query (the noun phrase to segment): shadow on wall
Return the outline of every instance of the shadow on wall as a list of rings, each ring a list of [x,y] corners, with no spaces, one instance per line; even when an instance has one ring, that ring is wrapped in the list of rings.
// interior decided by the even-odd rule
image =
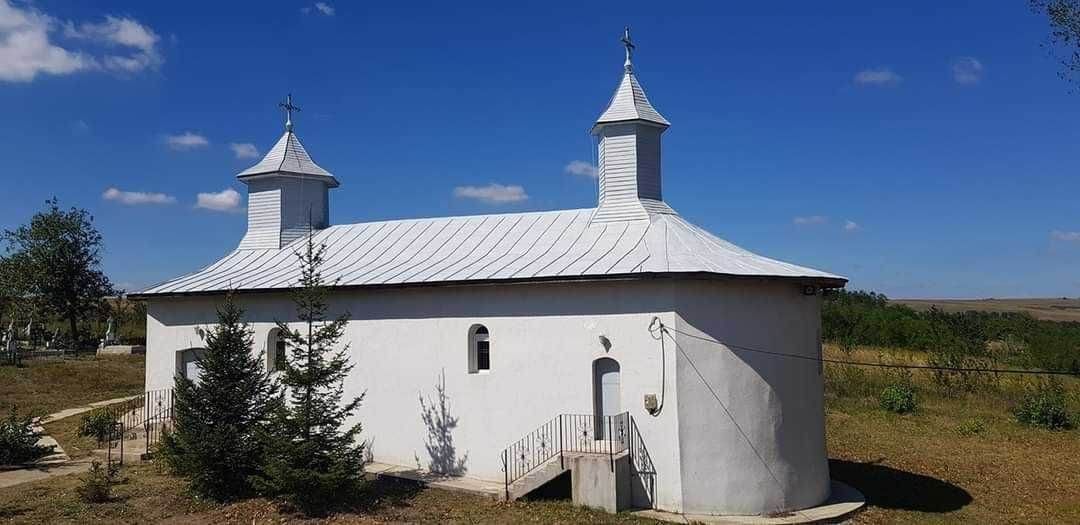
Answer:
[[[430,459],[427,470],[434,473],[452,476],[463,476],[466,472],[467,452],[460,458],[456,457],[457,452],[453,440],[453,430],[458,426],[458,418],[451,414],[445,387],[445,372],[443,370],[435,387],[436,397],[425,399],[421,393],[418,397],[421,409],[421,418],[427,428],[427,437],[425,443],[425,448]],[[418,468],[420,462],[417,457]]]
[[[958,510],[972,502],[973,498],[966,490],[954,484],[938,479],[897,469],[880,464],[881,460],[869,462],[853,462],[844,460],[830,459],[829,463],[831,477],[855,488],[862,492],[870,505],[888,509],[896,509],[932,513],[944,513]]]

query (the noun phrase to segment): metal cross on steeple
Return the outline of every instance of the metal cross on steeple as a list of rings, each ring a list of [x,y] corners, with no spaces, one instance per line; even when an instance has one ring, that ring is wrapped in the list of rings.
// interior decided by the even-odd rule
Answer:
[[[286,130],[290,132],[292,131],[293,127],[291,116],[293,111],[300,111],[302,110],[298,107],[292,104],[291,93],[287,95],[286,101],[279,103],[279,107],[283,108],[287,113]]]
[[[624,45],[626,49],[626,57],[624,66],[627,73],[632,73],[632,65],[631,58],[632,52],[635,48],[635,46],[632,42],[630,36],[630,31],[627,25],[624,30],[624,35],[621,39],[621,41]]]

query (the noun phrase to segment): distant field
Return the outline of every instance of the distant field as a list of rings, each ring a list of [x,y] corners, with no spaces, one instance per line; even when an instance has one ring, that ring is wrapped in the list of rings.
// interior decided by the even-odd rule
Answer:
[[[1006,312],[1027,312],[1037,319],[1056,321],[1080,321],[1080,299],[973,299],[969,300],[955,299],[904,299],[890,300],[890,302],[906,305],[916,310],[927,310],[933,305],[946,312],[974,311]]]

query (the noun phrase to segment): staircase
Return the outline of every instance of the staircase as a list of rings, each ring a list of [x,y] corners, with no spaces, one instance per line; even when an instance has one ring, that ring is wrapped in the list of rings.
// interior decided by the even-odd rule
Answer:
[[[632,419],[628,412],[612,416],[598,416],[582,414],[561,414],[546,422],[503,450],[501,457],[504,474],[504,496],[506,500],[515,500],[533,491],[566,472],[571,471],[575,503],[601,507],[612,511],[619,510],[618,500],[628,501],[629,496],[621,487],[629,487],[629,478],[624,484],[618,478],[627,477],[632,463]],[[578,486],[585,477],[591,480],[588,487]],[[597,486],[601,495],[596,493]]]

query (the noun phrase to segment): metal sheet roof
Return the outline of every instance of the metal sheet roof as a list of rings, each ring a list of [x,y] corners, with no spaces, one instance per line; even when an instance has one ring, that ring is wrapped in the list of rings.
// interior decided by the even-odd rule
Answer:
[[[238,178],[243,179],[263,175],[280,173],[316,177],[327,179],[331,187],[338,187],[338,182],[332,174],[316,164],[307,152],[294,132],[288,129],[260,162],[238,174]]]
[[[641,120],[651,122],[668,128],[671,124],[651,105],[635,76],[631,71],[627,71],[623,76],[622,80],[608,106],[598,119],[595,125],[624,121]]]
[[[545,280],[563,278],[596,278],[655,273],[703,273],[729,276],[803,278],[839,287],[845,281],[843,277],[759,256],[716,237],[673,213],[651,214],[648,221],[590,222],[594,209],[386,221],[332,226],[314,233],[314,242],[327,246],[323,277],[339,286],[418,284],[512,280]],[[304,247],[304,238],[281,249],[238,249],[203,269],[146,289],[138,295],[180,294],[240,290],[286,289],[297,284],[300,273],[296,252]]]

